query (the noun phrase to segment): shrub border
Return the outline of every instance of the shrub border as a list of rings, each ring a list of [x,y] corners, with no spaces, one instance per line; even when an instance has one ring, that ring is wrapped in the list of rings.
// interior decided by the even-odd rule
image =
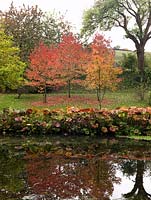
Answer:
[[[79,109],[74,107],[70,107],[65,110],[54,110],[54,111],[47,109],[40,110],[36,109],[28,109],[24,111],[17,110],[5,109],[0,113],[0,135],[33,135],[31,134],[40,135],[58,134],[63,135],[74,135],[109,136],[117,136],[115,135],[126,136],[137,135],[146,136],[151,135],[151,107],[142,108],[136,107],[131,107],[129,108],[123,107],[112,110],[102,109],[103,110],[91,109]]]

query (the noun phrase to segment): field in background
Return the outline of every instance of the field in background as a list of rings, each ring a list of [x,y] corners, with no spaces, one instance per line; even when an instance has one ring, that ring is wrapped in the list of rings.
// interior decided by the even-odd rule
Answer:
[[[124,54],[130,54],[128,53],[136,54],[136,52],[134,51],[129,50],[125,49],[116,49],[115,52],[115,58],[117,63],[121,63],[120,62],[122,59]],[[149,57],[151,61],[151,52],[146,52],[145,55],[148,61]]]

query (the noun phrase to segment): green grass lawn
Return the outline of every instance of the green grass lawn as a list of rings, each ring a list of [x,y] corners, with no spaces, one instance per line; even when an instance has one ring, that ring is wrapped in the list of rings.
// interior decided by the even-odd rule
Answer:
[[[151,141],[151,136],[132,136],[128,137],[128,138],[136,140],[144,140]]]
[[[54,109],[70,107],[72,106],[82,108],[99,108],[98,103],[96,99],[96,95],[92,93],[85,92],[81,92],[72,94],[72,98],[70,99],[68,98],[66,93],[61,93],[57,92],[59,93],[54,93],[48,94],[48,103],[46,104],[43,103],[43,95],[41,94],[23,94],[20,99],[16,99],[17,95],[15,94],[0,94],[0,110],[4,109],[2,108],[23,109],[36,107],[43,108],[47,108]],[[147,96],[144,101],[140,101],[135,92],[135,90],[121,90],[123,91],[109,92],[107,93],[105,97],[104,101],[102,105],[103,108],[113,109],[119,107],[124,106],[128,107],[132,106],[143,107],[148,106],[148,101]]]

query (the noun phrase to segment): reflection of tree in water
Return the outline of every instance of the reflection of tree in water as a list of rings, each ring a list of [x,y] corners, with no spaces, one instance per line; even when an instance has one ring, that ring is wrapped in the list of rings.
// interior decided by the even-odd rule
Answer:
[[[12,150],[10,149],[8,152],[6,147],[6,149],[3,149],[1,146],[0,153],[0,199],[16,199],[17,197],[21,195],[21,193],[25,191],[26,187],[25,180],[24,165],[24,161],[20,158],[14,155],[14,153],[10,151]]]
[[[115,177],[115,168],[113,164],[113,162],[105,160],[97,159],[91,159],[93,160],[89,160],[88,163],[87,167],[84,167],[80,169],[81,175],[80,173],[80,177],[83,177],[85,186],[87,186],[87,191],[90,187],[91,189],[90,193],[92,198],[107,200],[111,198],[109,198],[112,194],[114,189],[113,187],[113,183],[118,183],[119,181],[119,179]]]
[[[86,199],[91,198],[99,200],[99,199],[104,200],[109,200],[110,195],[112,195],[113,189],[113,183],[118,182],[118,180],[115,176],[115,169],[113,163],[110,161],[103,161],[99,159],[70,159],[66,159],[59,157],[60,158],[56,158],[48,159],[47,160],[38,158],[36,159],[28,160],[27,169],[29,186],[32,188],[32,192],[39,194],[44,194],[46,198],[50,199],[58,199],[73,198],[77,197],[79,199]]]
[[[128,175],[129,176],[134,175],[136,173],[135,179],[135,183],[132,189],[129,193],[123,195],[126,199],[141,200],[150,200],[151,198],[151,194],[150,194],[147,192],[146,191],[143,184],[143,176],[147,167],[146,162],[143,160],[139,160],[135,161],[127,161],[123,163],[122,164],[121,166],[123,173]]]

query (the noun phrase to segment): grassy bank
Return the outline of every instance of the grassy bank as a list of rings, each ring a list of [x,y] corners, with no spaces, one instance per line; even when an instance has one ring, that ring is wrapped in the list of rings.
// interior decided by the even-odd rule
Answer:
[[[54,93],[48,94],[48,103],[43,103],[43,95],[41,94],[22,94],[21,99],[17,99],[17,95],[15,94],[0,94],[0,111],[4,108],[21,109],[32,108],[36,107],[37,108],[45,108],[47,107],[51,109],[57,109],[69,107],[74,106],[74,107],[85,108],[99,108],[95,93],[81,92],[79,93],[74,93],[71,98],[68,98],[66,93]],[[113,109],[115,108],[124,106],[129,107],[131,106],[144,107],[148,106],[148,98],[146,97],[144,101],[140,101],[137,95],[136,94],[135,90],[121,90],[123,91],[109,92],[107,93],[103,102],[102,107],[104,108]]]

